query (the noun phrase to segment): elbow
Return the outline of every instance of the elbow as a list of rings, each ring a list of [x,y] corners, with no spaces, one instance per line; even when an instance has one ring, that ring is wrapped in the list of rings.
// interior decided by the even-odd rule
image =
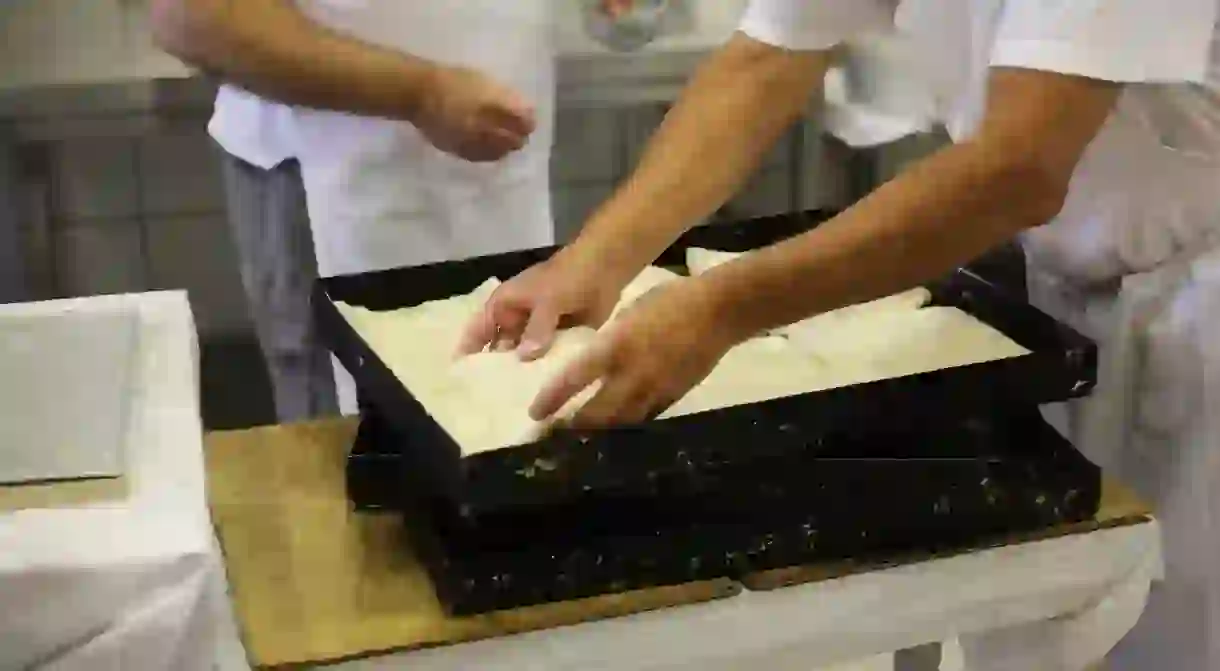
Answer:
[[[990,160],[986,179],[989,188],[981,189],[980,193],[990,194],[994,201],[1002,204],[1004,215],[997,220],[1004,223],[1006,234],[1015,235],[1025,230],[1047,224],[1059,215],[1067,200],[1072,171],[1047,160],[1035,153],[1016,152],[1007,154],[998,160]]]
[[[829,68],[831,56],[828,51],[791,51],[759,42],[742,34],[736,34],[724,48],[722,61],[725,77],[732,83],[725,85],[749,93],[754,103],[762,108],[780,111],[787,117],[795,118],[804,113]]]
[[[1070,175],[1062,175],[1060,171],[1049,169],[1041,162],[1027,161],[1014,168],[1016,182],[1019,186],[1021,192],[1016,196],[1024,205],[1019,208],[1020,216],[1014,223],[1015,233],[1047,224],[1057,217],[1063,209],[1069,193]]]
[[[206,67],[210,64],[209,54],[213,52],[225,30],[224,10],[219,7],[220,3],[204,0],[150,0],[149,19],[152,39],[155,46],[169,54],[193,66]]]

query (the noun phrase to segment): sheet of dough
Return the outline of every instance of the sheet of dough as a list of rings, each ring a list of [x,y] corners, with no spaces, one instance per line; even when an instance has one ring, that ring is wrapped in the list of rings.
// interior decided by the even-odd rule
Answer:
[[[730,252],[691,247],[686,250],[686,264],[691,275],[699,275],[717,266],[737,258],[742,253]]]
[[[775,329],[772,333],[784,336],[797,348],[816,357],[824,369],[846,384],[856,384],[1024,355],[1029,352],[994,329],[958,309],[950,307],[925,307],[931,302],[931,291],[921,287],[864,303],[821,314],[791,325]],[[691,247],[687,252],[688,269],[694,276],[737,258],[741,254]]]
[[[563,330],[547,356],[535,362],[521,362],[515,352],[486,352],[455,360],[454,351],[462,330],[500,283],[493,277],[470,294],[434,301],[407,309],[377,312],[339,302],[336,307],[381,359],[468,454],[534,441],[547,427],[530,419],[526,409],[543,386],[590,343],[597,332],[588,328]],[[626,287],[614,314],[626,308],[632,301],[664,283],[680,278],[676,273],[650,266]],[[568,409],[576,408],[596,389],[591,389],[574,399]]]
[[[815,316],[797,323],[772,330],[774,334],[784,335],[809,329],[821,329],[834,328],[845,324],[845,320],[852,320],[874,314],[908,310],[916,310],[925,306],[931,301],[931,292],[925,288],[920,287],[865,303],[851,306]],[[699,275],[715,267],[739,257],[742,253],[695,248],[687,248],[686,259],[688,269],[692,275]]]
[[[1024,355],[1030,352],[998,331],[957,308],[938,306],[914,310],[869,311],[831,323],[809,320],[793,326],[784,334],[795,349],[812,356],[825,367],[834,369],[842,379],[849,379],[855,384],[951,368]]]
[[[954,308],[922,308],[930,295],[921,289],[823,315],[784,328],[780,334],[754,338],[730,350],[711,374],[661,417],[670,417],[1023,354],[1027,351],[997,331]],[[543,385],[594,341],[597,332],[587,327],[562,331],[548,356],[533,362],[522,362],[514,352],[485,352],[456,360],[452,352],[463,327],[499,283],[493,278],[470,294],[397,311],[374,312],[340,303],[336,306],[385,363],[468,454],[530,442],[538,438],[547,427],[528,418],[527,408]],[[679,278],[668,270],[650,267],[626,288],[615,314],[651,289]],[[566,416],[596,391],[594,386],[575,398],[558,416]]]

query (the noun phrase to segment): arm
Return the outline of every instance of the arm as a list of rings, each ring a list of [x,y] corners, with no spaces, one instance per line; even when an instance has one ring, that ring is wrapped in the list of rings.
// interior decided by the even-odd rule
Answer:
[[[298,105],[409,120],[416,116],[433,70],[427,61],[350,39],[319,26],[300,13],[291,0],[151,0],[151,21],[154,38],[160,48],[188,63],[272,99]]]
[[[564,253],[601,268],[609,269],[614,279],[625,283],[695,222],[713,212],[735,192],[782,133],[802,115],[811,96],[818,93],[830,60],[827,51],[791,51],[764,44],[738,33],[699,69],[648,145],[634,173],[590,219],[575,242]]]
[[[722,321],[744,335],[798,320],[810,315],[886,295],[934,278],[966,262],[1025,229],[1048,223],[1061,209],[1075,165],[1112,110],[1122,86],[1088,78],[1022,69],[993,68],[984,120],[974,138],[945,149],[916,164],[852,208],[812,231],[720,267],[703,276]]]

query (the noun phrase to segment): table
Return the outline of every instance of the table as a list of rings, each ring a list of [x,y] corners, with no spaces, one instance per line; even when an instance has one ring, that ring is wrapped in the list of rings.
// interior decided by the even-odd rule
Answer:
[[[125,476],[118,480],[0,487],[0,605],[0,669],[44,669],[62,671],[109,669],[210,669],[215,642],[213,630],[224,599],[209,587],[223,574],[206,507],[198,391],[198,355],[190,307],[183,291],[139,295],[99,297],[0,307],[0,317],[16,314],[23,318],[67,312],[133,312],[138,318],[138,342],[125,442]]]
[[[889,567],[815,566],[748,576],[741,585],[725,580],[617,595],[468,618],[445,617],[419,565],[404,547],[405,531],[396,518],[350,512],[344,493],[343,461],[356,427],[351,420],[332,421],[213,434],[206,445],[210,505],[225,554],[232,595],[252,664],[259,667],[349,662],[342,668],[373,669],[402,663],[407,654],[412,671],[450,669],[809,669],[961,635],[972,668],[1080,669],[1106,652],[1133,624],[1161,564],[1157,529],[1146,508],[1114,483],[1107,483],[1101,514],[1092,522],[1009,539],[990,549],[950,557],[910,558]],[[1029,649],[1031,641],[1046,648],[1027,666],[984,666],[979,660],[1026,665],[1011,652]]]

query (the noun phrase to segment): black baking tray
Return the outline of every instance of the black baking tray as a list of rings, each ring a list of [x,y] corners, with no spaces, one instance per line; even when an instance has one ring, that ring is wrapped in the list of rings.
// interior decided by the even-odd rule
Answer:
[[[341,301],[375,310],[396,309],[471,291],[491,276],[507,278],[552,254],[553,249],[538,249],[424,266],[321,279],[314,290],[313,308],[322,339],[355,378],[364,414],[375,412],[394,431],[397,467],[386,470],[386,456],[352,456],[352,499],[371,505],[387,505],[359,489],[372,480],[361,473],[396,479],[399,490],[409,489],[478,515],[512,508],[553,505],[590,491],[647,485],[647,478],[687,472],[687,461],[698,458],[719,464],[734,464],[802,449],[806,444],[832,442],[876,429],[878,414],[892,427],[952,418],[975,409],[1028,406],[1087,395],[1096,381],[1096,347],[1091,341],[966,269],[954,273],[932,286],[935,303],[957,306],[998,329],[1033,353],[1022,357],[819,392],[585,435],[562,432],[531,444],[491,451],[463,458],[459,447],[344,320],[332,302]],[[682,262],[686,247],[697,246],[738,251],[763,245],[811,228],[818,220],[817,214],[776,217],[693,230],[664,254],[660,262]],[[741,439],[726,443],[715,438],[731,429]]]
[[[1100,472],[1032,411],[959,417],[956,421],[889,428],[727,468],[700,470],[697,477],[660,476],[643,489],[594,492],[559,505],[520,509],[473,517],[434,502],[403,501],[415,551],[422,557],[443,604],[454,614],[470,614],[662,585],[676,584],[825,561],[883,562],[894,557],[985,547],[1023,532],[1092,519],[1100,502]],[[368,422],[360,449],[379,450],[374,422]]]

